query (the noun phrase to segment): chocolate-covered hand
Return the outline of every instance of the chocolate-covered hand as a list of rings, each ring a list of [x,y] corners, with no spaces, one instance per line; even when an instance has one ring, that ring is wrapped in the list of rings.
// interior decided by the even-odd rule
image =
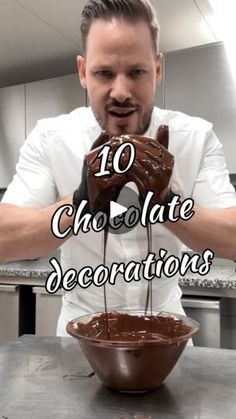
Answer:
[[[169,127],[166,125],[160,125],[158,128],[156,135],[156,141],[164,147],[165,147],[166,150],[168,150],[169,142]]]
[[[161,125],[157,132],[156,140],[146,137],[134,135],[129,136],[129,140],[135,145],[136,153],[136,158],[129,172],[129,180],[135,182],[139,191],[141,204],[144,202],[147,192],[152,191],[154,194],[151,203],[152,205],[157,204],[167,204],[173,195],[170,188],[170,181],[172,174],[174,162],[174,158],[172,154],[167,151],[169,135],[168,126],[164,125]]]
[[[90,209],[88,191],[87,175],[88,169],[88,165],[86,159],[84,159],[83,165],[82,169],[81,182],[77,190],[74,192],[73,197],[73,204],[76,209],[79,207],[80,203],[84,200],[88,201],[87,208],[89,211]],[[111,137],[108,133],[104,132],[102,132],[98,138],[95,141],[92,146],[90,151],[93,150],[98,147],[107,142]]]
[[[111,147],[106,160],[106,171],[110,172],[108,174],[100,176],[94,176],[100,171],[101,163],[101,159],[97,157],[104,147],[104,142],[102,146],[98,147],[86,155],[86,159],[89,167],[87,173],[88,192],[90,207],[90,211],[94,213],[101,211],[105,212],[109,217],[110,205],[110,201],[116,201],[119,195],[121,190],[128,181],[126,174],[119,174],[114,171],[113,164],[113,158],[119,146],[125,142],[123,136],[119,137],[114,137],[110,136],[109,141],[107,141],[105,145]],[[125,155],[122,154],[121,160],[125,161]],[[122,167],[122,161],[121,163],[121,169]]]
[[[102,145],[94,149],[86,155],[87,167],[87,183],[86,183],[88,194],[90,210],[93,214],[98,211],[102,211],[109,214],[110,200],[116,201],[121,191],[125,184],[131,181],[136,183],[139,191],[141,204],[143,203],[148,192],[152,191],[154,194],[150,204],[166,204],[172,197],[170,186],[170,181],[173,169],[174,159],[172,155],[167,151],[168,143],[168,126],[163,125],[158,128],[156,139],[135,135],[123,135],[119,137],[111,136],[107,135],[108,142],[102,141]],[[131,168],[126,172],[122,174],[118,174],[114,171],[113,164],[113,158],[119,146],[128,142],[132,143],[135,147],[136,157]],[[105,145],[109,145],[110,149],[106,162],[106,169],[110,174],[99,177],[94,176],[100,171],[101,160],[97,157]],[[126,147],[123,151],[120,158],[120,168],[126,168],[129,160],[129,152]]]

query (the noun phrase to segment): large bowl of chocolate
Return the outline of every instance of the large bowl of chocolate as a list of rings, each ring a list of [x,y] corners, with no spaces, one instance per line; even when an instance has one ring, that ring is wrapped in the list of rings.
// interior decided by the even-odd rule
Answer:
[[[67,332],[72,336],[77,338],[86,357],[91,366],[104,385],[115,390],[129,392],[142,392],[154,389],[161,385],[173,368],[183,351],[190,337],[199,330],[199,324],[191,318],[172,313],[162,312],[145,315],[144,311],[130,310],[122,310],[112,312],[91,314],[76,318],[67,324]]]

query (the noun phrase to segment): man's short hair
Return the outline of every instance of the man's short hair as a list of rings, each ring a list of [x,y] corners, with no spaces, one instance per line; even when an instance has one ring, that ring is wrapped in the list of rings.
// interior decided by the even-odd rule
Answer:
[[[153,46],[154,54],[158,54],[159,50],[159,34],[160,28],[155,10],[149,0],[89,0],[84,7],[82,12],[81,31],[83,52],[86,53],[86,42],[89,31],[92,24],[95,19],[111,20],[113,17],[123,19],[132,22],[142,21],[146,22],[150,29]]]

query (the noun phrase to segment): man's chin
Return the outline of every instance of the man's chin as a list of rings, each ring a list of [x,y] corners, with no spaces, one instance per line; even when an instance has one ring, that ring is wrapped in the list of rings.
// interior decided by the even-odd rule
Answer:
[[[145,114],[144,117],[139,114],[135,112],[127,121],[118,121],[113,118],[109,115],[108,117],[104,118],[99,117],[99,115],[94,112],[96,118],[102,130],[108,132],[112,135],[116,136],[123,135],[143,135],[147,130],[150,123],[152,112]]]
[[[106,130],[110,133],[115,136],[126,135],[132,135],[137,134],[142,135],[144,131],[139,127],[128,124],[123,124],[125,125],[120,124],[118,125],[108,124],[108,126]]]

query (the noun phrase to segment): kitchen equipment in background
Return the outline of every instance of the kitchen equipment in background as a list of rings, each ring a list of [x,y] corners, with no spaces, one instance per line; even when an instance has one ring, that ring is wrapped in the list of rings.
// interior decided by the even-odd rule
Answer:
[[[35,330],[35,321],[34,308],[35,304],[32,292],[32,287],[21,285],[5,284],[1,284],[1,278],[0,281],[0,345],[12,340],[14,340],[19,336],[26,334],[34,334]]]
[[[198,332],[193,336],[193,344],[196,346],[210,347],[219,348],[221,347],[221,327],[220,304],[220,298],[210,297],[199,297],[189,296],[185,295],[187,296],[182,297],[182,305],[186,313],[186,315],[196,320],[200,324],[200,328]]]
[[[54,294],[48,294],[44,287],[39,286],[37,287],[33,287],[33,292],[36,296],[36,307],[35,330],[35,334],[39,336],[55,336],[56,334],[57,323],[61,308],[62,302],[62,295],[61,290]]]
[[[8,341],[14,340],[18,337],[19,325],[19,287],[15,285],[4,285],[0,284],[0,345]]]
[[[221,337],[222,347],[229,349],[236,349],[236,299],[234,298],[221,298]]]

